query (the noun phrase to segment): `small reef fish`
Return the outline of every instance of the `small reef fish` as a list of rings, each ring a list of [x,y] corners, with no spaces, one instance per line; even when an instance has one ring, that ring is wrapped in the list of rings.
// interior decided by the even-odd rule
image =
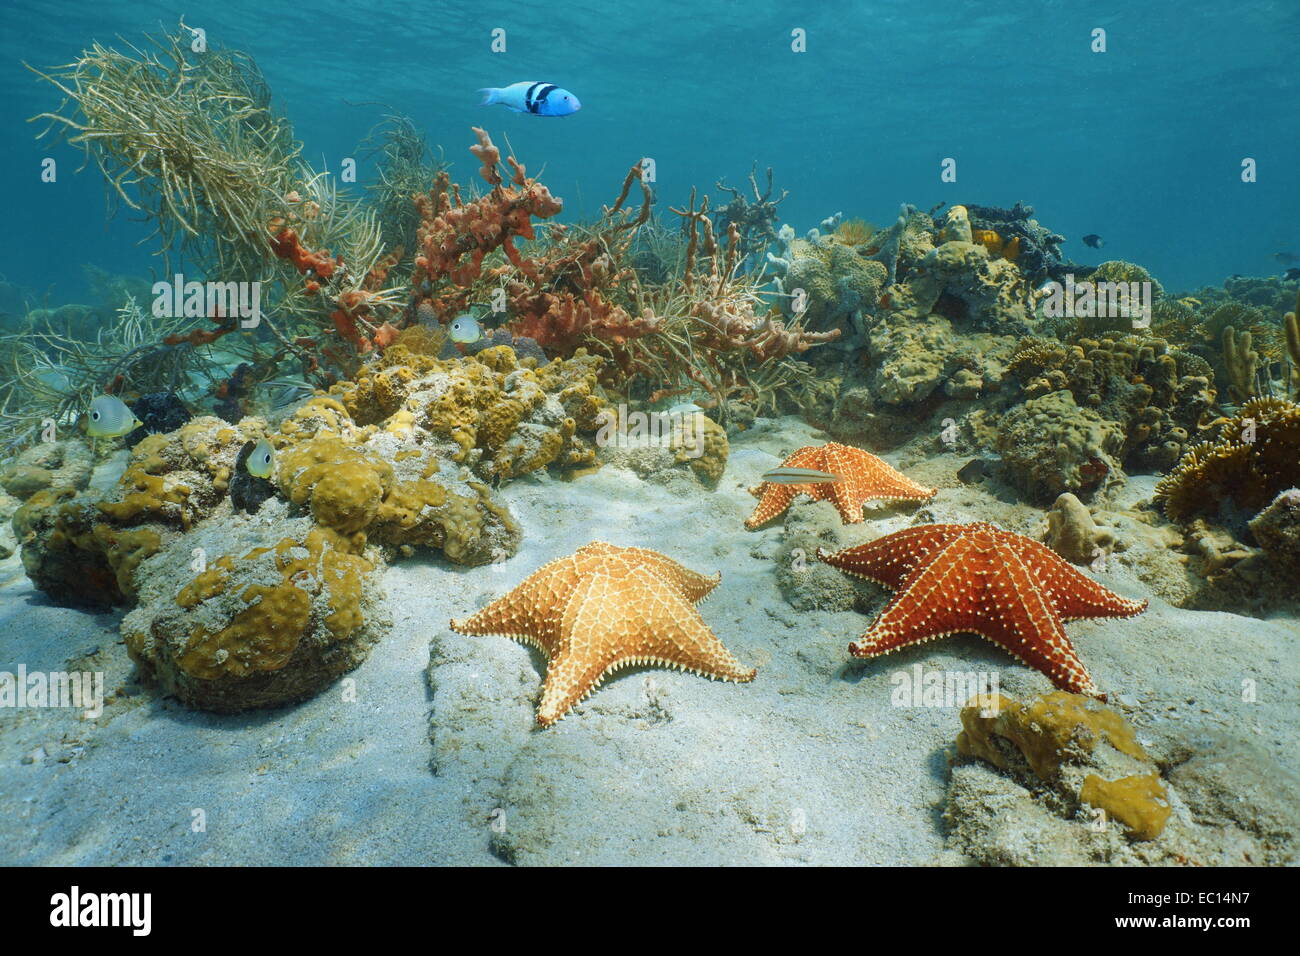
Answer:
[[[229,481],[229,492],[233,508],[237,512],[243,511],[251,515],[257,512],[263,502],[275,494],[275,488],[270,480],[274,459],[274,451],[267,439],[263,438],[255,442],[250,440],[243,445],[236,459],[234,471]]]
[[[1287,251],[1283,251],[1275,254],[1273,257],[1276,261],[1284,265],[1289,265],[1295,263],[1300,262],[1300,255]]]
[[[453,342],[466,345],[475,343],[483,338],[483,331],[478,321],[472,314],[465,313],[452,320],[449,327],[449,337]]]
[[[979,458],[973,458],[958,470],[957,476],[964,484],[971,484],[981,482],[989,473],[989,462]]]
[[[264,478],[269,478],[272,471],[274,459],[274,449],[264,437],[256,443],[244,463],[249,473],[255,477]]]
[[[1099,235],[1093,234],[1089,234],[1082,237],[1082,242],[1091,248],[1101,248],[1105,244],[1103,239]]]
[[[108,395],[100,395],[91,402],[85,420],[86,434],[93,438],[114,438],[129,434],[143,424],[129,407],[117,397]]]
[[[577,112],[581,107],[580,101],[571,93],[553,84],[541,82],[519,82],[503,88],[483,88],[478,91],[482,96],[481,105],[501,104],[513,111],[542,116],[566,116]]]
[[[1300,267],[1293,267],[1288,269],[1287,269],[1283,276],[1284,281],[1291,281],[1300,279]]]
[[[841,476],[814,469],[794,467],[779,467],[762,474],[761,481],[776,484],[834,483],[842,480]]]

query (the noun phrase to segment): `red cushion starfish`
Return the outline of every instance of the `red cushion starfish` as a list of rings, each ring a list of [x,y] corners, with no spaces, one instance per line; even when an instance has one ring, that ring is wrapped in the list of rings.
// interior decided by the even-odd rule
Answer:
[[[761,498],[754,512],[744,523],[747,528],[756,528],[782,514],[799,494],[807,494],[814,500],[831,500],[845,523],[861,523],[863,505],[869,500],[923,500],[932,497],[937,491],[917,484],[879,458],[855,447],[829,442],[820,446],[807,446],[799,449],[782,462],[782,467],[809,468],[840,476],[841,481],[803,484],[782,484],[765,482],[749,492]]]
[[[1131,617],[1144,611],[1148,602],[1127,601],[1076,570],[1043,544],[984,522],[968,524],[935,524],[913,527],[831,555],[819,550],[819,559],[850,574],[868,579],[898,592],[866,633],[848,648],[855,657],[876,657],[911,644],[956,633],[973,632],[999,645],[1022,661],[1047,675],[1058,688],[1106,700],[1094,684],[1063,630],[1063,622],[1077,619]]]

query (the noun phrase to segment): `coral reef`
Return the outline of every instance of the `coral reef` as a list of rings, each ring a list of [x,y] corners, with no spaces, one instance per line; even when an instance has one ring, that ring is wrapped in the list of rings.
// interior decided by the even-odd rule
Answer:
[[[1300,488],[1293,487],[1282,492],[1265,508],[1249,522],[1250,531],[1264,552],[1285,575],[1289,575],[1293,581],[1300,581]]]
[[[1023,328],[1030,315],[1027,307],[1032,289],[1016,264],[1004,258],[991,257],[984,245],[953,240],[934,247],[912,267],[904,284],[893,286],[890,291],[891,308],[908,311],[918,316],[937,313],[966,328],[983,331],[1015,331]]]
[[[179,428],[191,419],[190,411],[174,392],[155,392],[142,395],[129,404],[131,409],[142,424],[124,438],[127,447],[132,447],[148,434],[169,432]],[[236,421],[244,416],[240,415]]]
[[[138,564],[213,514],[225,495],[238,451],[244,442],[262,437],[265,425],[255,418],[233,427],[213,417],[201,417],[172,433],[148,435],[133,448],[124,473],[118,484],[107,496],[93,490],[79,495],[71,488],[53,488],[33,494],[14,516],[14,525],[21,541],[24,566],[34,585],[59,602],[96,606],[131,603],[137,591]]]
[[[1226,369],[1230,396],[1236,401],[1243,402],[1259,395],[1259,389],[1257,378],[1261,357],[1252,347],[1252,333],[1248,331],[1238,333],[1236,328],[1229,325],[1223,329],[1222,347],[1223,361]]]
[[[410,336],[364,366],[357,379],[304,402],[272,431],[257,417],[232,425],[205,415],[171,432],[147,435],[133,448],[121,481],[107,494],[54,486],[34,491],[13,517],[27,571],[35,585],[63,603],[136,605],[122,629],[141,671],[189,705],[221,711],[274,705],[309,695],[360,661],[383,629],[376,582],[385,557],[435,549],[453,563],[479,564],[506,559],[518,548],[519,528],[474,472],[501,480],[553,464],[590,465],[595,448],[577,435],[594,433],[604,400],[596,383],[596,360],[582,353],[537,367],[534,358],[520,364],[512,348],[497,346],[470,357],[443,360],[410,351]],[[726,436],[720,427],[698,414],[691,448],[683,439],[667,449],[707,481],[715,482],[726,462]],[[238,458],[263,436],[275,447],[275,474],[260,484],[255,508],[240,488]],[[240,516],[236,510],[257,510],[256,518]]]
[[[1028,281],[1036,285],[1047,279],[1060,280],[1067,272],[1081,277],[1090,272],[1089,268],[1062,261],[1059,246],[1066,238],[1048,230],[1033,218],[1034,208],[1018,201],[1011,209],[968,204],[964,208],[971,229],[995,233],[1003,247],[1014,242],[1017,250],[1014,259]]]
[[[861,258],[853,248],[830,236],[813,240],[796,238],[786,235],[787,241],[780,257],[771,260],[781,268],[776,287],[783,293],[782,306],[787,316],[802,318],[807,329],[815,333],[836,329],[857,334],[862,323],[854,317],[864,309],[874,310],[881,295],[888,272],[882,263]]]
[[[779,238],[775,224],[779,218],[776,207],[788,196],[788,190],[783,189],[780,196],[773,199],[773,171],[770,166],[766,171],[766,189],[760,190],[757,179],[757,161],[749,173],[750,196],[746,196],[741,190],[728,186],[721,180],[716,181],[716,188],[731,194],[731,200],[718,208],[716,227],[719,234],[728,234],[734,224],[738,239],[738,253],[742,261],[761,251]]]
[[[1284,322],[1286,349],[1288,360],[1287,367],[1288,371],[1284,381],[1284,386],[1289,384],[1296,401],[1300,401],[1300,293],[1298,293],[1295,308],[1284,315]]]
[[[934,398],[971,399],[1000,386],[1005,366],[1013,348],[1010,337],[981,333],[960,334],[949,319],[935,313],[919,319],[908,311],[882,316],[871,329],[866,354],[870,367],[866,382],[873,399],[888,406],[907,407]]]
[[[1162,470],[1169,468],[1203,430],[1217,405],[1212,371],[1198,355],[1171,347],[1163,339],[1126,336],[1096,340],[1081,337],[1071,346],[1046,338],[1027,337],[1017,345],[1008,367],[1009,374],[1021,384],[1023,394],[1031,398],[1061,389],[1068,389],[1078,405],[1094,411],[1123,430],[1125,440],[1117,455],[1124,465],[1136,471]]]
[[[590,466],[596,456],[590,440],[598,426],[597,417],[607,403],[597,380],[600,360],[581,351],[569,359],[557,359],[537,368],[535,359],[520,360],[512,347],[495,346],[468,357],[444,360],[412,353],[403,344],[393,344],[380,359],[361,368],[355,380],[340,383],[331,390],[354,421],[363,425],[384,423],[389,432],[398,421],[449,444],[448,459],[477,471],[485,479],[515,477],[554,464],[566,467]]]

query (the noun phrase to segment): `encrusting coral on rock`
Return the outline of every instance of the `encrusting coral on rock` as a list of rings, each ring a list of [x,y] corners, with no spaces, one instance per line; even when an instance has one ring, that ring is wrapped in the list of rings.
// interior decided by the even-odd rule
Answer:
[[[1125,436],[1120,426],[1089,409],[1079,407],[1070,391],[1061,390],[1026,402],[1003,417],[997,428],[997,450],[1001,453],[1005,473],[1029,498],[1044,501],[1066,492],[1089,496],[1105,488],[1107,482],[1123,476],[1116,456],[1122,449]]]
[[[1064,817],[1088,816],[1088,806],[1100,811],[1102,826],[1114,819],[1131,840],[1153,840],[1161,834],[1172,811],[1168,791],[1156,766],[1138,741],[1133,728],[1121,715],[1088,698],[1063,691],[1055,691],[1022,703],[996,694],[973,697],[961,711],[962,729],[955,742],[959,756],[983,760],[1016,776],[1031,792],[1047,784],[1051,794],[1042,798]],[[949,820],[969,810],[950,805]]]
[[[34,492],[16,513],[26,570],[36,585],[62,603],[139,605],[123,625],[128,647],[144,673],[191,706],[224,710],[274,705],[308,695],[360,661],[383,628],[377,581],[385,559],[428,549],[467,566],[503,560],[516,552],[521,534],[508,510],[492,498],[487,479],[502,480],[552,465],[575,467],[593,463],[595,446],[580,436],[594,433],[604,404],[591,359],[581,354],[538,367],[533,358],[520,363],[511,347],[494,347],[469,357],[442,360],[394,346],[328,395],[312,397],[272,429],[256,417],[231,425],[211,416],[195,419],[173,432],[146,436],[131,452],[126,470],[113,492],[80,494],[72,487]],[[241,452],[262,437],[274,448],[273,498],[250,516],[237,515],[229,491]],[[706,423],[696,466],[715,482],[727,455]],[[202,552],[203,569],[178,577],[176,570],[191,567],[191,552]]]
[[[1249,522],[1250,531],[1262,549],[1285,575],[1289,575],[1293,581],[1300,583],[1300,487],[1293,487],[1282,492],[1264,509]]]
[[[251,523],[232,529],[210,525],[174,542],[143,565],[138,606],[126,615],[121,626],[127,649],[145,676],[189,706],[212,711],[235,711],[282,704],[310,696],[361,662],[382,634],[388,617],[378,576],[384,561],[372,548],[314,524],[310,518],[280,518],[276,521]],[[194,574],[192,556],[196,548],[221,554],[205,569]]]

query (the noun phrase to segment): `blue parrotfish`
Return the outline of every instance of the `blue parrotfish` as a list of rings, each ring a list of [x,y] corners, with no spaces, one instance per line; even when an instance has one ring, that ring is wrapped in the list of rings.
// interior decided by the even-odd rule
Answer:
[[[482,96],[481,105],[502,104],[513,111],[541,116],[566,116],[577,112],[582,106],[577,97],[568,91],[550,83],[527,81],[512,84],[503,88],[485,88],[478,90]]]

